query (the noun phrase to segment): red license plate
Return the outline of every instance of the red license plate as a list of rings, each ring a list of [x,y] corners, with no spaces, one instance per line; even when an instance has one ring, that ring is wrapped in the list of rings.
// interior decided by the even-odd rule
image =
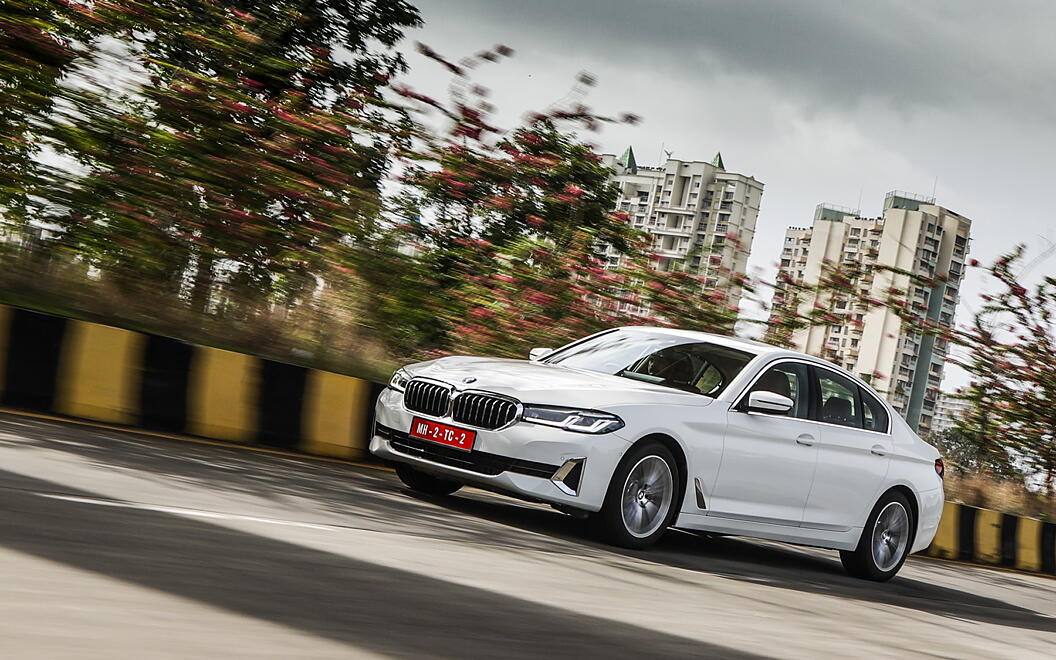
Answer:
[[[475,441],[476,432],[451,426],[444,424],[415,417],[413,418],[409,435],[419,438],[450,446],[468,451],[472,449]]]

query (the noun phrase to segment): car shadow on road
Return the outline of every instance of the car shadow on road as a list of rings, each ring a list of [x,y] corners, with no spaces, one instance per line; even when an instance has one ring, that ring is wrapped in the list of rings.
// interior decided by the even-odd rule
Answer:
[[[34,556],[349,645],[350,649],[400,657],[482,658],[595,657],[624,658],[659,657],[680,658],[691,657],[762,658],[727,647],[583,614],[279,540],[171,513],[72,501],[68,497],[90,498],[94,493],[73,490],[60,484],[0,470],[0,546]],[[137,613],[118,612],[111,630],[91,630],[92,639],[109,634],[119,639],[137,620]],[[114,607],[115,594],[99,593],[107,607]],[[62,612],[56,614],[55,625],[63,625]],[[142,657],[149,657],[151,649],[142,649]]]
[[[800,591],[895,606],[951,618],[1056,633],[1056,618],[1001,600],[900,575],[886,583],[876,583],[853,578],[845,573],[835,552],[796,548],[788,545],[677,530],[669,531],[655,547],[642,551],[620,549],[595,541],[583,522],[544,507],[503,501],[489,497],[459,496],[440,498],[422,496],[404,490],[408,496],[426,500],[446,509],[563,540],[566,552],[572,543],[583,553],[605,552],[735,580]],[[1001,584],[1002,573],[985,571],[995,584]]]

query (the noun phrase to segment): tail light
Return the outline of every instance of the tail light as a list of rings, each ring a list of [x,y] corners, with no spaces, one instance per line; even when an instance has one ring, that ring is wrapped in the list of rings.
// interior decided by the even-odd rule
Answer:
[[[935,471],[940,478],[944,478],[944,464],[942,458],[937,458],[934,463],[934,467]]]

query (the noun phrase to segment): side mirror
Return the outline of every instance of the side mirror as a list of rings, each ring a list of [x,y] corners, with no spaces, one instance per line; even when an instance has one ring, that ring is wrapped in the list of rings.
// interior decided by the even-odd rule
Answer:
[[[549,348],[533,348],[529,353],[529,360],[535,361],[554,351]]]
[[[794,401],[788,397],[773,392],[760,390],[751,392],[748,397],[747,410],[750,412],[758,412],[762,413],[783,415],[789,413],[794,405]]]

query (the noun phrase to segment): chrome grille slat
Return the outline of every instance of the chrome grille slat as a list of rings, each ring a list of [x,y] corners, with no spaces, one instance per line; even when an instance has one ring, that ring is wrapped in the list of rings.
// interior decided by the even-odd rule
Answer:
[[[405,407],[411,410],[434,416],[446,416],[448,412],[448,404],[450,399],[449,388],[437,383],[423,380],[413,379],[405,386],[404,403]]]
[[[456,393],[449,387],[442,384],[424,379],[412,379],[405,387],[404,404],[407,409],[437,417],[450,417],[457,422],[485,429],[498,429],[506,426],[514,421],[518,414],[519,404],[515,401],[502,396],[476,391]]]
[[[499,429],[509,424],[515,419],[518,407],[515,402],[500,396],[477,392],[466,392],[456,396],[452,410],[452,416],[455,421],[486,429]]]

